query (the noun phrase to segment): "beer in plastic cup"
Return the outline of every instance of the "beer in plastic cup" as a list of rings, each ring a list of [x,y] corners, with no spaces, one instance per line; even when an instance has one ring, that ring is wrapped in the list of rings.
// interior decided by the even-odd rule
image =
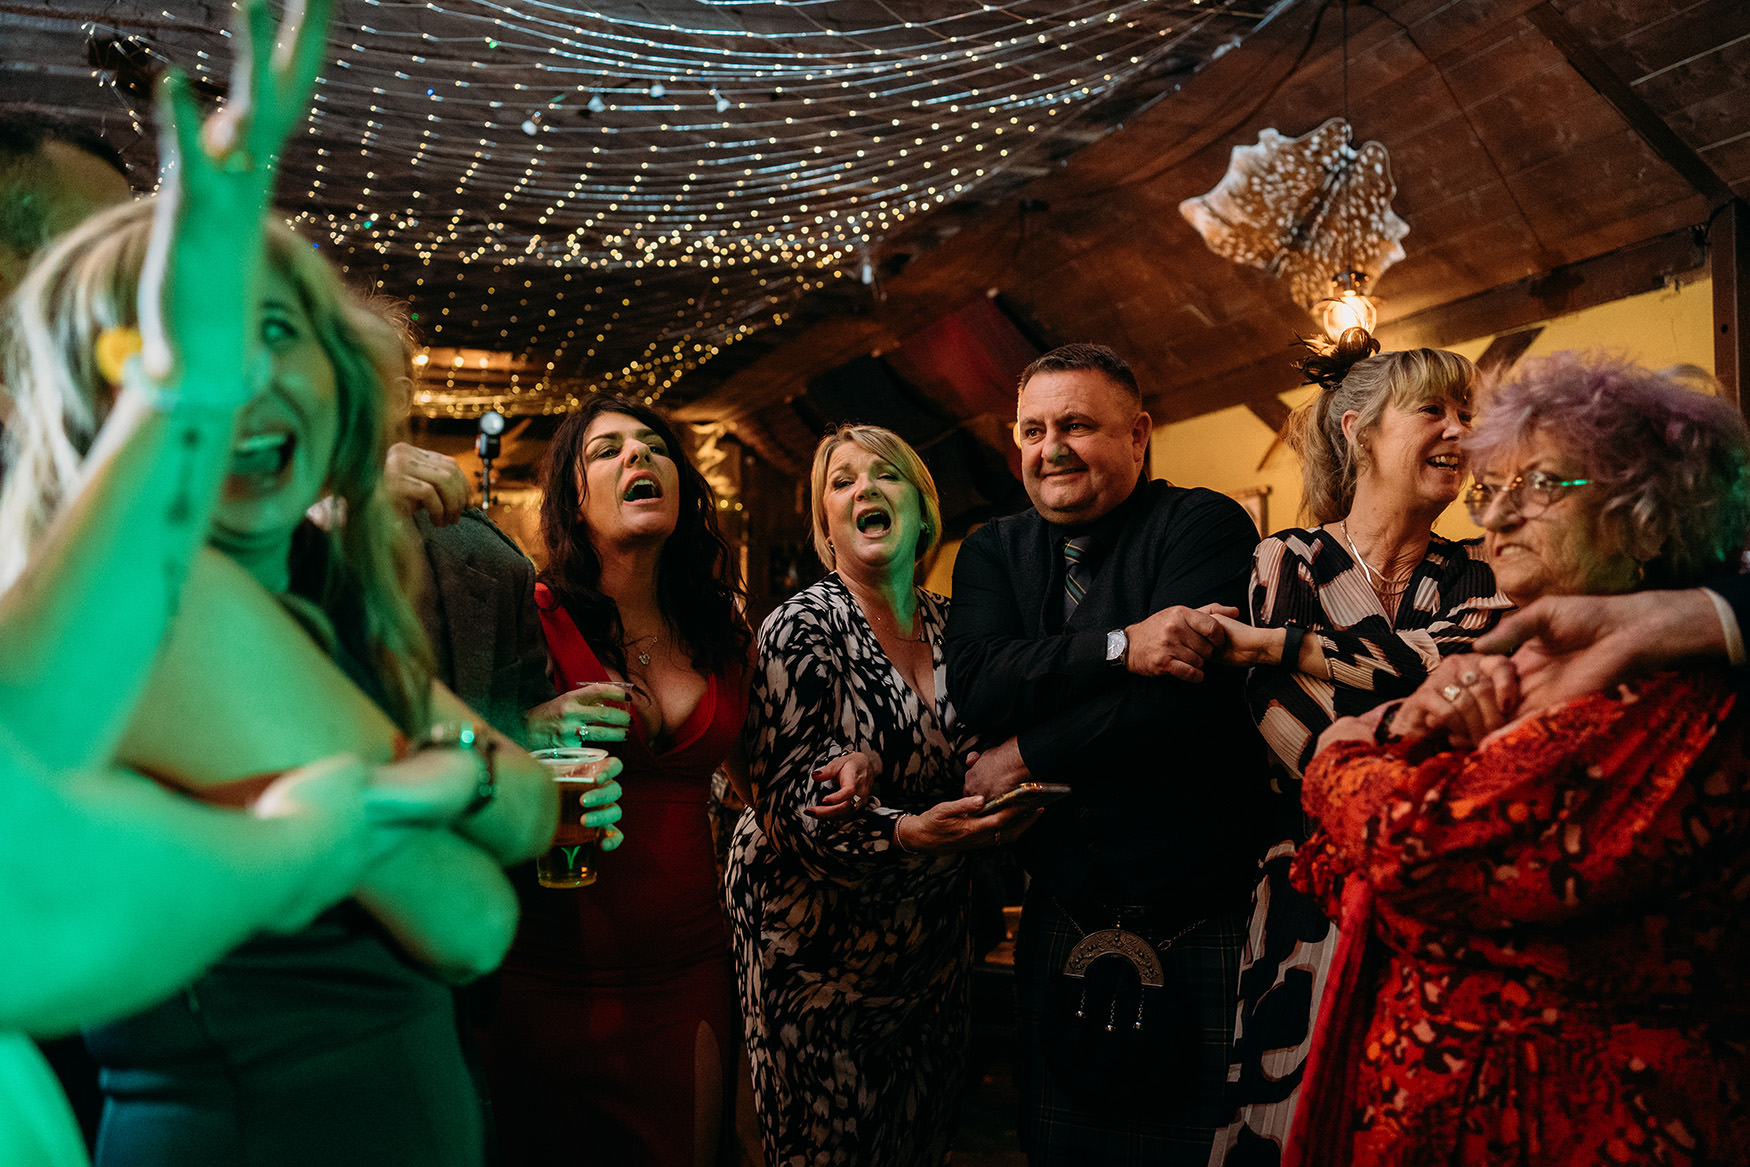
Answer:
[[[536,859],[537,880],[542,888],[584,888],[596,881],[601,829],[582,826],[580,820],[583,810],[580,801],[582,795],[602,784],[609,756],[604,749],[571,747],[533,751],[532,756],[547,767],[559,797],[559,819],[551,847]]]

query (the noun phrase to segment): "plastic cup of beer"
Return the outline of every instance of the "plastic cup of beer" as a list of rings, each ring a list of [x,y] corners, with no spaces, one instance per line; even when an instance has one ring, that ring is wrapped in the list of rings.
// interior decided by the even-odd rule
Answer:
[[[559,819],[551,847],[536,859],[537,880],[541,887],[563,889],[586,887],[596,882],[601,829],[582,826],[580,820],[583,810],[580,799],[583,794],[602,785],[609,757],[604,749],[572,747],[532,751],[532,756],[548,768],[559,798]]]

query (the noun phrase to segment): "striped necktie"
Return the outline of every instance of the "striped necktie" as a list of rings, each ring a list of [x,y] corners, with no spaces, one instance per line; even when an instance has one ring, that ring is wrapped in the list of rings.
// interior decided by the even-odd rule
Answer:
[[[1065,561],[1063,618],[1067,621],[1086,594],[1093,575],[1091,560],[1095,541],[1092,535],[1082,535],[1065,541],[1062,550]]]

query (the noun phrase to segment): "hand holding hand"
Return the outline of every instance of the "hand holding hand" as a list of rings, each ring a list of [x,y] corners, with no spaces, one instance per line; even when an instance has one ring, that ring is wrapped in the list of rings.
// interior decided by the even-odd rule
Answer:
[[[581,684],[570,691],[527,711],[525,716],[529,729],[529,741],[539,747],[571,747],[625,741],[631,718],[630,711],[607,703],[628,701],[627,690],[616,682]]]
[[[1443,733],[1454,749],[1471,749],[1507,721],[1519,704],[1519,680],[1512,662],[1501,656],[1475,653],[1445,658],[1413,695],[1400,705],[1390,727],[1391,733],[1408,740],[1418,740]]]
[[[830,760],[811,776],[818,783],[836,783],[836,788],[824,797],[817,806],[804,808],[804,813],[819,819],[844,818],[860,811],[870,802],[875,779],[880,769],[879,758],[865,751],[855,751]]]
[[[1726,658],[1725,638],[1712,602],[1701,588],[1681,591],[1646,591],[1614,596],[1563,596],[1542,598],[1508,617],[1478,642],[1478,651],[1512,653],[1522,689],[1521,716],[1532,715],[1587,694],[1604,690],[1637,672],[1696,657]]]
[[[1198,610],[1211,616],[1215,621],[1224,642],[1217,657],[1224,663],[1239,667],[1279,664],[1286,637],[1282,628],[1259,628],[1240,621],[1238,609],[1217,605],[1210,605]]]
[[[979,796],[986,800],[994,798],[1021,783],[1032,779],[1032,774],[1020,754],[1017,738],[1011,738],[983,752],[975,751],[968,754],[964,793],[969,796]]]
[[[1128,646],[1126,666],[1131,673],[1144,676],[1168,676],[1191,682],[1201,682],[1205,665],[1226,642],[1227,634],[1220,623],[1223,613],[1237,611],[1217,605],[1196,609],[1176,605],[1164,609],[1127,628]]]
[[[415,511],[424,510],[435,526],[448,526],[458,521],[470,498],[469,482],[461,467],[453,458],[397,441],[390,447],[386,459],[383,488],[388,499],[403,518],[410,518]]]
[[[973,795],[957,800],[939,803],[922,813],[904,815],[896,825],[896,838],[905,850],[932,855],[952,853],[988,847],[1014,841],[1038,819],[1044,808],[1027,809],[1012,807],[986,815],[979,814],[986,801],[983,796]]]

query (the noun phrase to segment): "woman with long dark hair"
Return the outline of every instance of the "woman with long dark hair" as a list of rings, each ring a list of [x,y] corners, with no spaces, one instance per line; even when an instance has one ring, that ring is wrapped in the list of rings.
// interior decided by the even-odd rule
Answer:
[[[524,919],[504,971],[499,1014],[486,1039],[504,1162],[523,1163],[576,1154],[581,1143],[600,1162],[688,1167],[716,1161],[731,1114],[737,1008],[708,815],[712,774],[736,748],[747,710],[747,665],[751,636],[741,614],[742,591],[729,549],[717,527],[714,497],[666,420],[642,403],[599,395],[561,425],[549,447],[541,525],[548,560],[536,596],[568,731],[578,742],[624,741],[612,748],[624,761],[629,845],[603,866],[597,884],[574,892],[520,885]]]

